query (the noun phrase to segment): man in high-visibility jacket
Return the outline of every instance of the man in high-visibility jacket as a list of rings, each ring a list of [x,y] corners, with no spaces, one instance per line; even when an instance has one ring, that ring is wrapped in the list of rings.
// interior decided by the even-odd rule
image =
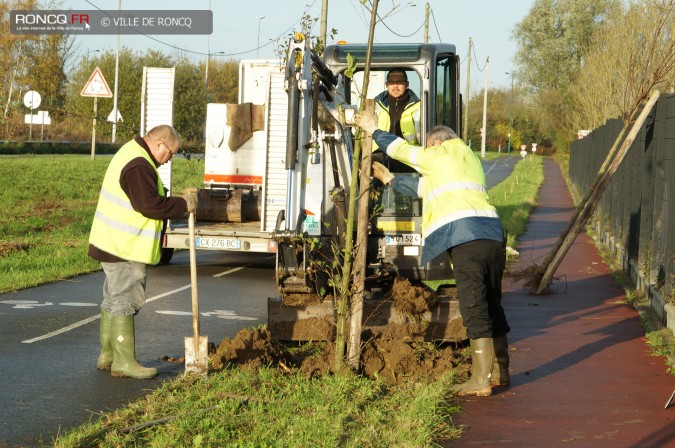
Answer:
[[[510,383],[508,368],[509,363],[507,334],[510,330],[501,302],[501,282],[506,260],[504,231],[496,210],[489,202],[484,172],[479,159],[449,127],[439,125],[428,132],[426,148],[413,145],[392,134],[379,130],[374,116],[363,113],[356,116],[356,121],[363,130],[371,134],[380,147],[384,148],[388,156],[405,163],[422,174],[415,192],[423,199],[422,231],[423,235],[422,266],[446,250],[452,261],[458,295],[460,312],[467,330],[472,352],[472,375],[469,381],[454,388],[459,395],[490,396],[493,386],[504,386]],[[407,194],[413,189],[407,179],[402,181],[376,161],[373,165],[373,175],[387,185]]]
[[[386,90],[375,96],[375,110],[378,120],[378,128],[402,138],[411,144],[418,144],[420,140],[420,99],[410,88],[406,72],[403,68],[394,68],[387,73]],[[374,159],[383,163],[393,172],[411,172],[409,168],[401,163],[386,157],[386,154],[378,155],[382,152],[374,141],[373,145]]]
[[[157,369],[142,367],[136,359],[134,317],[145,303],[146,264],[157,264],[160,258],[162,233],[165,219],[182,218],[186,212],[196,212],[197,196],[194,192],[181,197],[167,197],[156,168],[172,159],[181,146],[181,140],[176,130],[169,125],[161,125],[152,129],[143,137],[138,136],[121,147],[113,157],[105,174],[90,234],[88,255],[100,262],[106,276],[103,288],[100,331],[101,353],[97,362],[97,368],[111,371],[111,375],[138,378],[151,378],[157,375]]]

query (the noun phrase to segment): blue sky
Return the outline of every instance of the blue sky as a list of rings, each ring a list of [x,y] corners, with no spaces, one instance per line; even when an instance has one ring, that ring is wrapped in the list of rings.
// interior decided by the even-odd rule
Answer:
[[[226,59],[255,59],[259,24],[261,47],[258,54],[260,58],[274,58],[274,45],[271,41],[280,37],[285,39],[290,29],[299,30],[299,20],[306,10],[311,17],[320,17],[322,0],[191,0],[164,0],[160,2],[147,0],[63,0],[63,9],[88,10],[99,8],[105,10],[117,10],[121,2],[121,9],[151,10],[196,9],[213,9],[214,31],[208,40],[205,35],[193,36],[155,35],[150,37],[125,35],[120,36],[120,45],[143,51],[149,48],[160,50],[170,54],[183,50],[196,59],[205,57],[209,47],[211,53],[223,52]],[[462,91],[465,85],[468,39],[472,38],[475,52],[471,69],[471,92],[482,90],[485,74],[482,70],[489,55],[488,88],[510,87],[510,77],[504,72],[512,72],[516,45],[511,36],[514,28],[529,12],[534,0],[430,0],[431,15],[429,30],[430,42],[455,43],[462,62]],[[401,0],[380,0],[378,10],[385,23],[378,23],[375,33],[375,42],[422,42],[424,34],[423,26],[426,2]],[[352,42],[367,42],[370,15],[357,0],[328,0],[328,30],[334,28],[338,30],[337,38]],[[117,37],[108,35],[75,38],[75,51],[82,55],[97,50],[112,50],[116,48]],[[318,21],[313,30],[318,36],[320,27]]]

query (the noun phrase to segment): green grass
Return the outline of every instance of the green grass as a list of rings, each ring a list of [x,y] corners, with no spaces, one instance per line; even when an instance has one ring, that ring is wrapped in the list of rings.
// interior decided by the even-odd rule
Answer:
[[[496,207],[504,228],[508,231],[507,245],[514,248],[518,237],[525,231],[528,218],[532,211],[537,205],[537,199],[539,188],[544,180],[542,158],[541,156],[535,156],[531,162],[528,157],[523,161],[518,162],[510,176],[500,183],[489,190],[490,201]]]
[[[103,416],[59,437],[54,447],[119,446],[180,447],[222,446],[233,447],[415,447],[433,446],[437,440],[456,438],[460,431],[450,423],[450,417],[460,409],[449,400],[448,392],[452,379],[447,376],[429,384],[411,383],[393,388],[381,382],[348,375],[329,376],[308,380],[296,375],[285,376],[278,369],[266,368],[254,373],[239,369],[225,370],[204,380],[185,374],[163,386],[152,394],[131,404],[127,407]],[[131,431],[126,430],[149,422],[158,423]]]
[[[0,161],[0,177],[2,184],[0,191],[0,202],[3,206],[0,215],[0,273],[0,293],[16,290],[71,277],[100,269],[100,264],[87,256],[88,236],[103,176],[111,158],[107,156],[100,156],[92,160],[87,156],[54,155],[50,156],[27,156],[3,157]],[[198,186],[202,183],[203,163],[195,160],[189,161],[177,158],[174,162],[174,192],[189,186]]]

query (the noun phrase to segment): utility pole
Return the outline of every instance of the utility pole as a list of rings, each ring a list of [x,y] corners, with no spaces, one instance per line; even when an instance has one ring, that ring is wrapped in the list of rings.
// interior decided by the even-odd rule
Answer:
[[[429,39],[429,24],[430,6],[428,2],[426,4],[425,11],[425,15],[424,36],[424,43],[428,43]]]
[[[513,81],[514,83],[513,73],[506,72],[506,74],[510,74],[511,76],[511,91],[510,98],[509,125],[508,142],[507,151],[507,155],[510,155],[511,143],[511,138],[513,119]]]
[[[470,74],[472,47],[472,40],[470,36],[468,46],[468,54],[467,77],[464,101],[465,101],[465,105],[463,133],[463,140],[468,143],[468,118],[470,95],[469,91],[470,85]]]
[[[208,90],[208,75],[210,59],[210,34],[207,34],[207,53],[206,57],[205,74],[205,84]],[[209,0],[209,11],[211,11],[211,0]]]
[[[118,82],[119,62],[120,40],[120,34],[118,26],[117,41],[116,59],[115,66],[115,78],[113,108],[112,140],[112,144],[116,142],[116,135],[117,123],[119,115],[118,109]],[[121,17],[121,0],[118,0],[118,17]]]
[[[325,48],[327,44],[327,20],[328,0],[322,0],[321,20],[320,27],[320,35],[321,43],[323,44],[323,48]]]
[[[489,55],[486,60],[485,67],[484,95],[483,122],[483,128],[481,144],[481,158],[485,158],[486,144],[486,136],[487,132],[486,123],[487,101],[487,85],[488,75]]]

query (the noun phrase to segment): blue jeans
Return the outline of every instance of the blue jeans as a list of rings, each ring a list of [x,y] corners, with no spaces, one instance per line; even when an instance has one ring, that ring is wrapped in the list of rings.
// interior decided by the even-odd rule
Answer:
[[[103,301],[100,307],[102,311],[106,311],[116,316],[121,316],[136,315],[144,304],[146,300],[145,291],[147,275],[146,265],[138,262],[127,261],[113,263],[101,262],[104,271],[106,276],[103,287]]]

